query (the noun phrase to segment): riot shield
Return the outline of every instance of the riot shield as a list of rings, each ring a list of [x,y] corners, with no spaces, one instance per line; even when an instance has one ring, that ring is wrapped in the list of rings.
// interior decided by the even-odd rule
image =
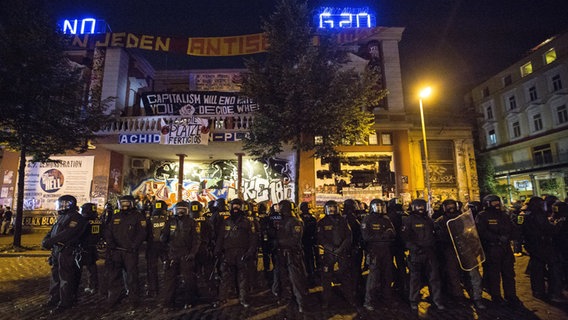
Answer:
[[[446,224],[461,268],[465,271],[471,271],[485,261],[485,256],[477,231],[471,210],[469,210],[453,219],[448,220]]]

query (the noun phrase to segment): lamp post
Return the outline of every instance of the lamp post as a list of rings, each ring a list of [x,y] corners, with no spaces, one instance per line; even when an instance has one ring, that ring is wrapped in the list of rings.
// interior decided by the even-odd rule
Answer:
[[[419,98],[420,96],[419,103],[420,109],[421,123],[423,139],[424,150],[425,162],[425,181],[427,192],[428,213],[430,217],[432,215],[431,192],[430,182],[429,165],[429,161],[427,143],[425,125],[423,107],[423,99],[429,96],[432,91],[430,87],[427,87],[420,91]]]

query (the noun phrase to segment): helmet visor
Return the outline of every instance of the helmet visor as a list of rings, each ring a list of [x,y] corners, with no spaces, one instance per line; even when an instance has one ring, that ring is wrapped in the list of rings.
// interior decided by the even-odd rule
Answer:
[[[185,207],[178,207],[174,208],[174,215],[183,216],[183,215],[187,215],[189,210]]]
[[[62,211],[67,210],[73,207],[73,202],[68,200],[58,200],[56,203],[56,211]]]

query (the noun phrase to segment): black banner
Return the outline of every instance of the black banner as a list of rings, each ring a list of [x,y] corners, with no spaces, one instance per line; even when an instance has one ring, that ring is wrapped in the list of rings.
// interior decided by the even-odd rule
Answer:
[[[183,116],[204,115],[221,115],[244,114],[253,112],[258,109],[257,104],[247,97],[241,96],[235,93],[223,92],[189,91],[191,92],[157,92],[143,93],[142,100],[146,115],[179,115]]]

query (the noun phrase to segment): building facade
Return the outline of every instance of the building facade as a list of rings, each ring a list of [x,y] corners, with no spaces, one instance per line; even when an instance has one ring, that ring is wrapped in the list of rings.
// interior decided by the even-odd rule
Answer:
[[[505,200],[509,202],[536,195],[552,194],[562,199],[566,198],[568,170],[568,32],[546,40],[531,50],[526,56],[474,88],[466,98],[475,110],[477,116],[480,156],[488,158],[495,169],[495,177],[498,183],[503,186]]]
[[[181,199],[200,201],[204,204],[219,197],[230,198],[241,196],[246,200],[277,202],[283,199],[296,199],[319,205],[330,199],[341,201],[351,198],[367,202],[374,198],[388,199],[398,197],[407,202],[426,195],[425,166],[421,126],[417,98],[415,105],[405,106],[404,101],[398,44],[402,40],[403,28],[379,27],[346,41],[345,47],[350,57],[350,67],[363,68],[372,63],[382,71],[382,87],[389,92],[381,106],[373,111],[375,115],[374,133],[360,144],[341,147],[342,157],[325,162],[312,158],[309,152],[303,153],[296,164],[291,149],[275,157],[261,161],[254,160],[243,151],[241,142],[254,120],[254,110],[260,107],[238,93],[242,69],[197,70],[155,70],[136,50],[118,46],[95,46],[70,52],[70,57],[90,69],[91,75],[90,87],[99,89],[103,97],[115,97],[111,108],[121,110],[121,117],[99,132],[99,136],[87,153],[58,156],[65,163],[76,163],[74,168],[33,166],[27,171],[24,210],[33,214],[53,210],[53,203],[59,194],[68,193],[76,195],[80,202],[93,201],[101,207],[123,194],[132,194],[143,200],[165,200],[170,206]],[[426,123],[429,151],[430,182],[434,200],[454,199],[464,201],[479,199],[472,133],[467,124],[454,121],[437,122],[433,117],[427,117]],[[18,154],[4,151],[1,165],[3,182],[0,200],[5,204],[14,204],[16,192]],[[57,188],[49,189],[44,182],[52,177],[49,170],[56,170],[71,177],[72,187],[58,182]],[[50,223],[39,215],[28,214],[26,224]],[[85,170],[76,169],[80,159],[88,159]],[[299,177],[294,175],[299,165]]]

